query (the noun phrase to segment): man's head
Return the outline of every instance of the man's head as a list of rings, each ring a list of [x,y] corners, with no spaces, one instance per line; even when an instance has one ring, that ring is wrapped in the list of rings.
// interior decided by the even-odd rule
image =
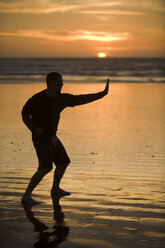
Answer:
[[[51,91],[53,92],[51,93],[59,93],[61,91],[63,84],[63,82],[62,75],[56,72],[50,72],[51,73],[48,73],[46,78],[47,88]]]

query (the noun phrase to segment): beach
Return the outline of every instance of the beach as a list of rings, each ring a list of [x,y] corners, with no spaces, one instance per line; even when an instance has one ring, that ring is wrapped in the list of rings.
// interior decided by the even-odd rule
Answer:
[[[21,198],[31,177],[38,167],[38,161],[31,140],[30,132],[23,123],[21,117],[21,109],[29,97],[45,88],[45,83],[30,84],[0,84],[1,97],[0,102],[0,111],[1,115],[0,126],[1,145],[0,178],[0,212],[1,248],[51,247],[70,248],[146,248],[150,247],[157,248],[165,246],[165,167],[165,85],[161,83],[114,83],[110,85],[110,94],[98,101],[85,105],[66,109],[62,112],[57,134],[65,146],[71,160],[61,184],[62,188],[71,192],[71,195],[59,199],[55,197],[52,202],[50,191],[53,179],[53,170],[47,175],[34,191],[33,198],[42,203],[32,207],[22,206]],[[64,85],[63,92],[78,94],[93,93],[103,90],[105,84],[101,83],[93,84],[71,83]]]

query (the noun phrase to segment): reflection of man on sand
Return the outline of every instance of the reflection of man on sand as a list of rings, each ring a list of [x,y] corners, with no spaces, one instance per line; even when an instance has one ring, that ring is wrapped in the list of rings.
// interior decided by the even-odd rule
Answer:
[[[94,94],[78,95],[67,94],[65,93],[62,94],[61,91],[63,84],[63,80],[61,74],[54,72],[52,72],[47,75],[46,81],[47,83],[47,89],[40,92],[36,94],[29,99],[24,106],[22,110],[22,117],[24,122],[29,129],[32,133],[32,138],[35,149],[38,157],[39,163],[38,169],[31,179],[31,180],[21,201],[25,203],[37,204],[37,202],[31,198],[32,192],[46,174],[51,171],[52,167],[52,161],[56,165],[56,169],[55,169],[53,185],[51,191],[51,195],[56,194],[69,195],[70,193],[63,190],[59,187],[61,179],[65,172],[66,168],[69,164],[70,160],[65,149],[63,145],[56,135],[61,112],[67,107],[73,107],[79,105],[86,104],[102,98],[108,93],[109,87],[109,78],[103,91]]]
[[[26,215],[28,219],[34,226],[34,231],[39,233],[39,240],[32,246],[35,248],[46,248],[48,247],[53,248],[58,247],[58,246],[61,242],[65,241],[69,233],[69,227],[65,226],[65,224],[64,220],[65,216],[63,212],[59,203],[59,201],[62,196],[57,196],[52,198],[54,210],[54,215],[55,225],[51,228],[47,227],[44,223],[40,222],[34,215],[31,209],[33,205],[29,204],[23,204],[24,209],[26,213]]]

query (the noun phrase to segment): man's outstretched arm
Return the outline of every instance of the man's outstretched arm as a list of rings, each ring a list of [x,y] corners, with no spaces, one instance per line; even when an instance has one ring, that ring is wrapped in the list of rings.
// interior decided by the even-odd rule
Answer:
[[[108,94],[109,88],[109,79],[107,79],[107,82],[104,90],[100,92],[92,94],[79,95],[73,96],[73,100],[72,103],[74,103],[70,106],[75,106],[89,103],[102,98],[103,97]]]

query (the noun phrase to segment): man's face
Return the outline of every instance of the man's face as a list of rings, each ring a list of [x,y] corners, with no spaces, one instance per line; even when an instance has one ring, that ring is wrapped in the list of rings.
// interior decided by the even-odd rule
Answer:
[[[49,84],[49,89],[52,93],[57,94],[55,93],[60,93],[63,85],[63,78],[61,77],[57,77],[59,78],[52,79],[52,80]]]

